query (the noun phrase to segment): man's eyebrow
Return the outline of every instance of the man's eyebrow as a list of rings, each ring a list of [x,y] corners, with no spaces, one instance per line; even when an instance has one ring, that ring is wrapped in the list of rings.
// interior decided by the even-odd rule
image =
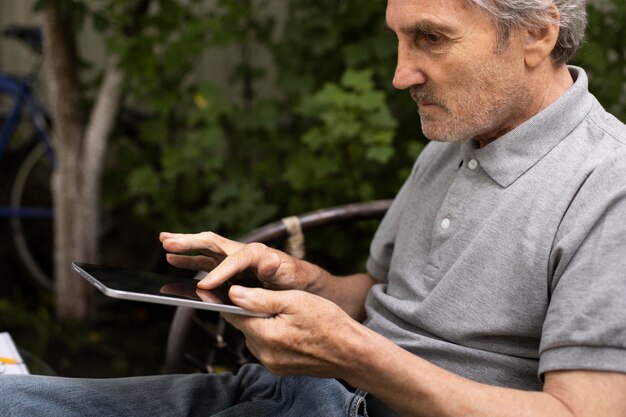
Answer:
[[[457,31],[451,26],[441,23],[428,20],[420,20],[422,21],[417,21],[408,25],[401,27],[399,31],[406,34],[427,33],[431,33],[436,32],[444,34],[455,34]],[[385,30],[391,32],[395,33],[396,31],[392,29],[386,22],[385,25]]]

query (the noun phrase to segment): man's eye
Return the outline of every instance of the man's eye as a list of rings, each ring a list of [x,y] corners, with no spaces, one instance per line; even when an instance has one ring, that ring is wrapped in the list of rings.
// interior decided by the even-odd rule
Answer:
[[[422,36],[423,40],[431,44],[439,44],[443,41],[443,37],[441,35],[433,33],[427,33]]]
[[[434,32],[423,32],[415,34],[415,46],[425,51],[429,51],[435,53],[442,53],[446,50],[450,43],[450,39],[444,35]]]

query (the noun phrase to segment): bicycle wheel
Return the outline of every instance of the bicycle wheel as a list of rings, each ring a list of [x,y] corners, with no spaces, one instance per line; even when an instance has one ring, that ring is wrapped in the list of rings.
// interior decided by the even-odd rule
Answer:
[[[38,142],[26,155],[16,172],[10,194],[10,204],[13,210],[22,214],[10,218],[11,230],[15,248],[20,262],[27,272],[27,277],[35,284],[50,291],[53,287],[52,280],[53,236],[51,182],[52,169],[51,164],[46,156],[44,146]]]

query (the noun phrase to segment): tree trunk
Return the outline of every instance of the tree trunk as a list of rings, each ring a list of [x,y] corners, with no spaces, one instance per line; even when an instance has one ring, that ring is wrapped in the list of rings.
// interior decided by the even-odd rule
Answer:
[[[83,121],[76,44],[69,16],[64,16],[60,0],[49,0],[44,13],[44,52],[48,70],[56,155],[56,167],[53,177],[52,191],[55,212],[54,227],[54,263],[56,316],[62,320],[84,320],[91,317],[95,311],[92,309],[93,287],[73,272],[70,265],[72,261],[97,262],[99,257],[98,241],[100,221],[100,185],[108,140],[114,126],[121,99],[122,73],[112,61],[108,67],[86,130]],[[149,6],[151,0],[139,0],[132,4],[133,16],[142,16]],[[137,20],[127,29],[129,35],[136,31]]]
[[[79,221],[82,217],[83,203],[81,196],[82,185],[81,164],[81,148],[84,128],[80,103],[81,99],[78,72],[78,62],[75,43],[69,19],[62,15],[58,0],[50,0],[44,11],[43,27],[44,39],[44,52],[49,76],[49,94],[54,125],[53,134],[56,157],[56,165],[52,180],[52,194],[55,213],[54,222],[54,266],[56,314],[60,320],[82,320],[90,318],[93,292],[90,285],[72,271],[71,262],[76,260],[83,261],[90,261],[94,259],[93,246],[85,244],[85,234],[81,232]]]
[[[81,239],[86,246],[87,253],[93,254],[93,262],[99,261],[99,247],[100,205],[100,188],[103,168],[109,136],[114,126],[120,103],[123,74],[112,62],[107,70],[101,87],[86,131],[82,162],[82,202],[81,206],[85,208],[82,212],[81,230],[83,235]]]

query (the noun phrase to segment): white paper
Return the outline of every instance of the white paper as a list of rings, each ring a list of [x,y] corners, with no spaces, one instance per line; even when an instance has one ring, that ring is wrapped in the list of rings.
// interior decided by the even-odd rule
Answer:
[[[0,332],[0,357],[12,358],[18,360],[20,364],[4,364],[0,363],[0,375],[15,374],[29,374],[28,368],[26,366],[23,362],[17,348],[8,332]]]

